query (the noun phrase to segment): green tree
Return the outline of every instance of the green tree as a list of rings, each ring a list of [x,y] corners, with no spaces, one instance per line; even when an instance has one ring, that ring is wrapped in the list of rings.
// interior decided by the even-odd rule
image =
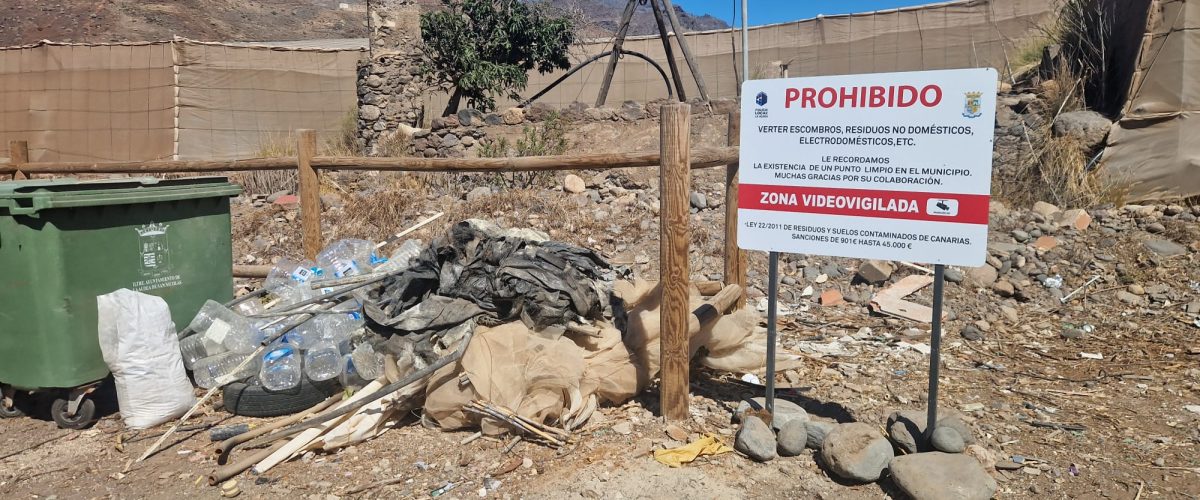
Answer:
[[[428,60],[426,70],[438,81],[452,84],[455,88],[445,111],[447,115],[457,111],[462,98],[466,97],[470,106],[486,112],[495,109],[495,96],[504,95],[516,100],[527,85],[529,71],[535,69],[542,73],[569,68],[567,49],[574,39],[574,27],[570,19],[551,15],[544,4],[531,4],[521,0],[442,0],[444,10],[421,14],[421,27]]]

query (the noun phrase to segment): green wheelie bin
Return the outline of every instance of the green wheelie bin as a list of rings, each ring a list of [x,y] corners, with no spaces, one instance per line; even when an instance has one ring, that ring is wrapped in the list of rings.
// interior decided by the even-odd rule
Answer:
[[[232,297],[232,267],[230,197],[238,195],[242,189],[223,177],[200,177],[164,180],[146,177],[87,181],[65,179],[0,182],[0,385],[4,398],[0,403],[0,416],[19,416],[30,391],[54,393],[50,414],[61,427],[82,428],[94,421],[95,405],[87,396],[109,374],[98,341],[96,297],[123,288],[160,296],[169,304],[177,330],[185,327],[208,298],[222,303]]]

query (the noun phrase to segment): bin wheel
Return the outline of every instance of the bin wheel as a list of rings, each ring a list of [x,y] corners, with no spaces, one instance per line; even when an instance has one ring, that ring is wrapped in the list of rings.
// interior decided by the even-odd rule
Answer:
[[[14,400],[12,408],[5,408],[2,402],[0,402],[0,418],[16,418],[24,416],[25,414],[19,407]]]
[[[68,410],[69,400],[60,398],[53,401],[51,408],[51,416],[60,428],[80,430],[91,426],[95,420],[95,403],[89,398],[84,398],[80,403],[77,411],[74,416],[68,415]]]

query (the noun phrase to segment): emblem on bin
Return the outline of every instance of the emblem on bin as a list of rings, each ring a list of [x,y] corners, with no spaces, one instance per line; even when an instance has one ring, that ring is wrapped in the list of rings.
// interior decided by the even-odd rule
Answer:
[[[151,223],[135,228],[139,236],[139,245],[141,265],[141,272],[143,276],[156,276],[168,272],[170,268],[170,261],[167,231],[170,225],[158,223]]]

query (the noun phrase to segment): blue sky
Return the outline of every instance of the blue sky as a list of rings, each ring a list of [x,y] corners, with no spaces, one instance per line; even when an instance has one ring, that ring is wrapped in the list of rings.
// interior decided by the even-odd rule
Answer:
[[[862,12],[933,3],[943,0],[749,0],[749,25],[761,25],[810,18],[820,14],[830,15]],[[735,26],[740,26],[740,18],[741,0],[674,0],[673,3],[692,13],[699,14],[709,14]],[[737,17],[736,23],[731,17],[734,13],[736,3]]]

